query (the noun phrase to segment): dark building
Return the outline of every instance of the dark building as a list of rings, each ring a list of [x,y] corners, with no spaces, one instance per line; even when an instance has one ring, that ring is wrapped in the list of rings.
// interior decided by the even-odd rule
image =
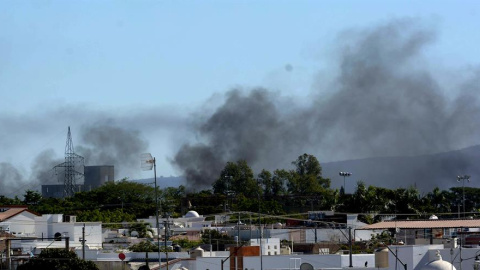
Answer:
[[[84,166],[84,183],[76,185],[76,192],[86,191],[90,191],[101,186],[106,183],[114,181],[114,165],[103,165],[101,166]],[[46,198],[52,197],[55,198],[62,198],[64,195],[64,184],[59,184],[57,185],[42,185],[42,196]]]
[[[84,166],[84,183],[82,191],[89,191],[93,189],[97,188],[108,182],[114,182],[114,165],[104,165],[102,166]]]

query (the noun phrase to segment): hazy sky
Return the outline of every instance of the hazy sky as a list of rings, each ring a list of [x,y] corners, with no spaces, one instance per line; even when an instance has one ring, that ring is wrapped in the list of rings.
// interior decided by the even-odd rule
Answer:
[[[456,97],[456,81],[468,76],[480,65],[480,1],[467,1],[261,1],[8,1],[0,2],[0,165],[0,176],[29,183],[40,163],[62,162],[68,125],[72,128],[73,143],[78,151],[90,158],[88,165],[110,164],[122,160],[130,163],[116,177],[150,177],[151,173],[138,171],[132,164],[141,152],[151,152],[157,159],[159,176],[179,175],[184,173],[174,169],[170,162],[184,143],[195,141],[205,129],[197,129],[203,119],[207,119],[229,98],[223,94],[234,88],[247,92],[260,86],[281,97],[281,112],[289,111],[288,99],[299,106],[310,101],[312,94],[329,96],[342,68],[337,45],[351,37],[351,33],[374,32],[373,28],[395,21],[415,21],[416,32],[424,28],[434,35],[415,52],[419,64],[435,76],[438,90],[448,99]],[[333,160],[361,157],[352,151],[333,156]],[[461,147],[479,143],[470,137],[451,145]],[[313,153],[325,161],[330,161],[315,148]],[[290,161],[301,154],[284,157]],[[364,157],[378,152],[364,152]]]

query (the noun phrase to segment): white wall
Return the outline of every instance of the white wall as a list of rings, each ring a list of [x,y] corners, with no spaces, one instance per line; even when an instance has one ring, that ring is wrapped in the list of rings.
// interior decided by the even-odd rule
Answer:
[[[283,255],[281,256],[263,256],[261,259],[263,262],[263,269],[283,269],[294,268],[298,269],[301,263],[311,263],[314,269],[337,268],[349,268],[349,255]],[[352,266],[355,268],[365,268],[365,262],[367,262],[369,267],[374,267],[375,263],[374,254],[360,254],[352,256]],[[260,269],[260,261],[260,257],[244,257],[244,268],[253,269]]]
[[[81,246],[80,238],[82,238],[82,231],[85,223],[85,240],[86,240],[85,244],[89,246],[91,250],[92,249],[97,249],[102,247],[103,238],[102,235],[102,227],[101,223],[97,222],[88,222],[84,223],[74,223],[74,232],[73,239],[73,243],[77,243]]]
[[[262,255],[280,255],[280,239],[278,238],[266,238],[268,239],[263,239],[261,240],[262,246]],[[250,242],[252,246],[259,246],[259,239],[251,239]]]
[[[9,228],[10,233],[15,234],[19,234],[24,237],[29,236],[34,236],[36,230],[35,219],[37,216],[27,211],[24,211],[12,217],[1,223],[2,227],[6,227]]]

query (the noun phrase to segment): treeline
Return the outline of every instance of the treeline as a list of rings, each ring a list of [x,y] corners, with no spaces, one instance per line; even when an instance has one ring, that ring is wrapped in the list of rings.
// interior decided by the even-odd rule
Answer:
[[[458,216],[474,216],[478,212],[480,199],[480,189],[468,187],[456,187],[445,190],[435,189],[423,195],[414,187],[391,189],[365,185],[364,181],[359,181],[353,194],[345,194],[343,189],[332,189],[330,179],[323,177],[321,165],[313,155],[303,154],[293,161],[291,169],[280,169],[273,171],[262,170],[257,176],[245,161],[228,162],[220,173],[219,177],[213,181],[212,188],[196,192],[187,192],[184,186],[176,188],[171,187],[157,190],[160,213],[176,217],[181,216],[191,209],[203,215],[207,215],[229,211],[247,211],[273,215],[279,215],[320,210],[330,210],[346,213],[362,213],[361,218],[369,224],[382,215],[397,215],[401,218],[427,218],[432,214],[454,218]],[[144,218],[155,215],[155,191],[152,186],[123,180],[109,183],[92,191],[76,193],[73,197],[61,199],[53,198],[43,198],[37,191],[27,190],[22,199],[0,196],[0,205],[28,205],[30,210],[41,214],[58,213],[77,216],[77,221],[101,221],[105,223],[117,224],[134,221],[138,218]]]

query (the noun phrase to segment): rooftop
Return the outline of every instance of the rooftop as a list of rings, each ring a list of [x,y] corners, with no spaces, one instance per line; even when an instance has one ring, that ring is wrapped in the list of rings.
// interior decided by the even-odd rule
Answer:
[[[25,211],[29,212],[35,215],[39,215],[29,210],[27,206],[10,205],[8,206],[0,206],[0,222],[2,222]]]
[[[453,219],[449,220],[433,219],[427,220],[406,220],[388,221],[384,221],[362,227],[360,230],[366,230],[389,229],[393,229],[397,228],[404,229],[419,229],[442,228],[471,228],[480,227],[480,219]]]

